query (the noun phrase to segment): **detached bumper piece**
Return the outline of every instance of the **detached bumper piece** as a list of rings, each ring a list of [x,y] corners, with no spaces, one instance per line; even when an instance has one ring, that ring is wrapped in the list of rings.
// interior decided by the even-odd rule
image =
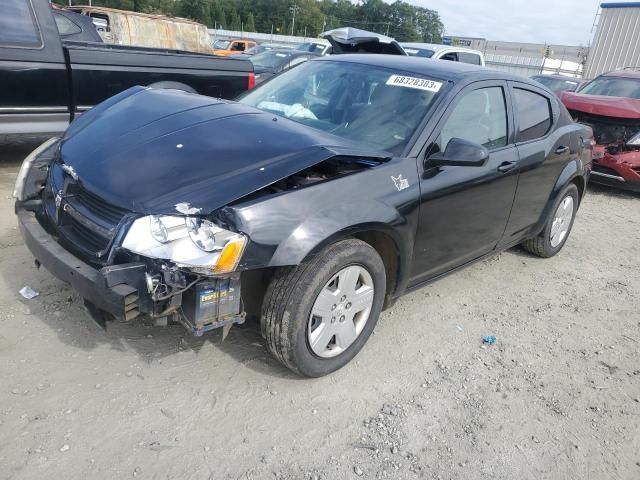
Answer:
[[[52,236],[48,234],[38,222],[32,213],[23,211],[18,213],[19,226],[26,245],[39,263],[55,276],[69,284],[88,302],[96,308],[109,313],[118,319],[130,320],[140,315],[140,297],[137,286],[144,285],[144,264],[128,264],[109,267],[97,270],[83,262],[61,247]]]

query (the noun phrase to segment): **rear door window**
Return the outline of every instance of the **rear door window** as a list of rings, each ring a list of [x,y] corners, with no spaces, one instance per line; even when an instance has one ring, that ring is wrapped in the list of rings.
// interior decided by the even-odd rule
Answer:
[[[532,91],[519,88],[514,88],[516,118],[518,119],[519,131],[516,142],[523,142],[532,140],[543,137],[547,134],[551,127],[552,123],[551,105],[548,98]]]
[[[63,15],[58,13],[54,12],[54,17],[59,33],[62,37],[77,34],[82,33],[81,27],[76,24],[72,21]]]
[[[467,52],[459,52],[457,53],[458,61],[461,62],[476,65],[481,65],[481,62],[480,57],[478,54]]]
[[[10,46],[40,48],[43,45],[40,33],[38,29],[34,14],[33,7],[30,0],[0,0],[0,45],[5,46]]]

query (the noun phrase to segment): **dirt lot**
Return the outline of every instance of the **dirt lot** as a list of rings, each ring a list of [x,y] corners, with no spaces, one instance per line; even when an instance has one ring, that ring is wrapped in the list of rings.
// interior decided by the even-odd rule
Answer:
[[[540,261],[519,250],[509,251],[401,299],[394,308],[384,313],[369,343],[352,364],[331,376],[316,380],[298,379],[269,356],[254,324],[233,329],[224,343],[219,332],[199,339],[187,335],[180,326],[157,328],[136,324],[115,324],[105,333],[91,323],[76,293],[43,270],[37,271],[17,232],[10,193],[23,151],[3,152],[0,166],[0,479],[73,478],[272,479],[424,478],[451,479],[640,479],[640,254],[640,198],[608,190],[592,190],[582,206],[572,236],[561,255]],[[27,284],[41,293],[36,299],[26,301],[17,292]],[[480,338],[488,333],[497,336],[497,345],[483,348]]]

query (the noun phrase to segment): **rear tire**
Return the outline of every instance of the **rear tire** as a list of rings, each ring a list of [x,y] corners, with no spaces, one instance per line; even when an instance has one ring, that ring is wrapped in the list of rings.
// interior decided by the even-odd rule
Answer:
[[[302,376],[319,377],[334,372],[352,360],[365,344],[376,324],[382,308],[386,290],[386,277],[384,265],[377,251],[365,242],[353,238],[332,244],[308,261],[297,266],[280,269],[275,274],[266,292],[262,308],[261,329],[269,350],[282,364]]]
[[[548,258],[554,256],[562,249],[568,238],[572,229],[579,203],[579,193],[575,184],[571,183],[564,188],[558,197],[551,210],[544,228],[542,232],[535,238],[529,239],[522,243],[523,248],[527,251],[541,258]]]

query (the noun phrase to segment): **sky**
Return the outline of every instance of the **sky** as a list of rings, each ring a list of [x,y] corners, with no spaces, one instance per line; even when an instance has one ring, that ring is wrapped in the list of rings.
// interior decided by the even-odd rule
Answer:
[[[445,26],[445,34],[452,35],[485,38],[489,40],[540,43],[548,43],[566,45],[588,45],[593,36],[591,30],[601,0],[430,0],[409,0],[410,3],[438,11]]]

